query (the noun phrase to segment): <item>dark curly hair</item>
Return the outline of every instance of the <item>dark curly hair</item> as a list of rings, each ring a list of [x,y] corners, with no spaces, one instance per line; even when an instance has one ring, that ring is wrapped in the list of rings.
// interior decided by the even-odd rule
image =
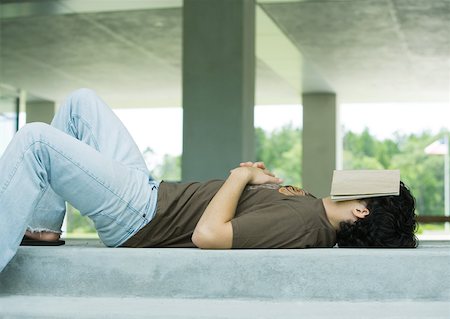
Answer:
[[[415,211],[415,199],[407,187],[401,181],[400,186],[400,192],[398,196],[386,196],[362,199],[367,203],[369,215],[353,223],[347,222],[341,222],[340,229],[337,234],[337,243],[339,247],[367,247],[412,248],[417,247],[417,240],[415,236],[417,225]]]

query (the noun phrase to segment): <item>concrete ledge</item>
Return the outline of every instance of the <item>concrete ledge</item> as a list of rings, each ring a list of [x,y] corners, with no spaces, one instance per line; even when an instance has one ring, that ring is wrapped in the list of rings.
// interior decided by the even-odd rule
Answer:
[[[35,319],[39,318],[46,319],[54,318],[61,319],[115,319],[153,318],[176,319],[244,318],[249,319],[279,318],[288,319],[309,318],[358,319],[362,318],[371,319],[387,318],[430,319],[448,319],[450,315],[450,304],[445,302],[313,302],[241,300],[185,299],[112,298],[74,297],[47,297],[13,296],[0,298],[0,310],[3,319]]]
[[[234,250],[222,251],[191,249],[142,249],[108,248],[85,246],[45,247],[21,247],[16,256],[0,275],[0,295],[17,295],[121,297],[178,298],[217,299],[223,298],[292,301],[450,301],[450,244],[433,242],[414,249],[337,249],[273,250]]]

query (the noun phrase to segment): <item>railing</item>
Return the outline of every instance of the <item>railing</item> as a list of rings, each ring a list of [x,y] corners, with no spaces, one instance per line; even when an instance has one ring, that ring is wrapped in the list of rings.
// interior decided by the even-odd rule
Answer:
[[[441,223],[450,222],[450,216],[419,216],[416,218],[419,223]]]

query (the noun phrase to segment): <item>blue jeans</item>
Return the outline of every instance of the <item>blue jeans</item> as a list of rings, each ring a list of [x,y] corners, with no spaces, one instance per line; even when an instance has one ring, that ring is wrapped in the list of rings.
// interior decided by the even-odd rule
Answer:
[[[51,126],[43,123],[33,123],[25,125],[15,136],[0,159],[0,272],[15,254],[26,229],[33,231],[46,231],[61,233],[61,228],[66,209],[65,200],[94,222],[100,238],[107,247],[118,247],[152,220],[155,214],[159,182],[154,181],[148,171],[141,153],[124,126],[111,110],[92,90],[81,89],[71,94],[54,117]]]

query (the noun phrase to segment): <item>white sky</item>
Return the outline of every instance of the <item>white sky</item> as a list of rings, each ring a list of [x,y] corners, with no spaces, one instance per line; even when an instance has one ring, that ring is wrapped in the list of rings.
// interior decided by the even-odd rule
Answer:
[[[341,123],[346,130],[350,130],[354,132],[359,132],[363,131],[365,127],[369,127],[370,132],[380,139],[391,137],[394,132],[405,133],[416,133],[428,130],[432,132],[437,132],[442,128],[450,129],[450,104],[434,104],[430,103],[426,104],[395,104],[343,104],[340,109]]]

